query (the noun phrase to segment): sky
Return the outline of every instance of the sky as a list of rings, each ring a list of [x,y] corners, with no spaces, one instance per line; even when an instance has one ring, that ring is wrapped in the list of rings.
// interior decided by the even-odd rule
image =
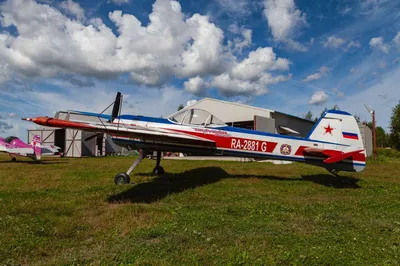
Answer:
[[[53,115],[57,110],[76,110],[100,112],[112,102],[118,90],[124,94],[123,113],[164,117],[174,112],[180,104],[186,105],[207,97],[242,103],[303,117],[309,110],[317,117],[325,107],[329,109],[336,105],[366,121],[371,119],[364,103],[376,111],[378,125],[389,131],[390,110],[400,101],[400,2],[388,0],[252,0],[175,1],[171,0],[102,0],[96,1],[8,0],[0,2],[0,135],[15,135],[26,138],[28,128],[36,128],[33,124],[21,120],[22,117]]]

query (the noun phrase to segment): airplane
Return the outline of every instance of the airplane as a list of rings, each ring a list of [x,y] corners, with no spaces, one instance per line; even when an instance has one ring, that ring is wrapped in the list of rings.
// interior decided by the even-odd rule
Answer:
[[[137,165],[148,155],[155,151],[157,155],[156,165],[153,171],[154,176],[164,174],[164,169],[160,164],[162,152],[175,152],[188,153],[194,155],[212,155],[244,157],[253,158],[257,160],[264,160],[268,159],[301,162],[326,168],[332,174],[339,177],[338,173],[342,171],[353,172],[360,172],[366,167],[366,153],[358,125],[354,117],[345,111],[331,110],[325,112],[305,138],[293,136],[289,136],[229,126],[209,112],[199,109],[185,109],[168,118],[159,118],[135,115],[121,115],[122,94],[118,92],[116,99],[109,107],[114,106],[110,115],[79,111],[69,111],[76,114],[97,117],[98,121],[93,122],[45,117],[23,118],[24,119],[46,127],[67,128],[110,134],[115,143],[130,150],[140,150],[141,154],[126,172],[119,173],[114,177],[115,184],[125,184],[130,183],[130,175]]]
[[[35,135],[32,140],[30,144],[27,144],[18,138],[14,136],[10,136],[5,138],[5,139],[0,137],[0,152],[8,153],[10,156],[12,161],[15,162],[16,160],[16,156],[21,156],[30,158],[36,161],[41,161],[41,156],[52,155],[61,155],[59,147],[51,145],[45,146],[41,145],[40,135]]]

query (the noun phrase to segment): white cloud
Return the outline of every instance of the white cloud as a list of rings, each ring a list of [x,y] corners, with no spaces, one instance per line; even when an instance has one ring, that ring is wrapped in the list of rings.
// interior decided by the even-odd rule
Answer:
[[[381,37],[375,37],[370,40],[369,44],[371,47],[372,48],[380,51],[387,54],[388,53],[390,48],[388,44],[384,43],[384,38],[380,36]]]
[[[196,14],[185,16],[178,1],[172,0],[156,0],[149,16],[149,22],[144,26],[135,16],[117,11],[109,12],[109,18],[115,27],[114,31],[99,18],[81,21],[69,18],[53,7],[28,0],[9,0],[0,4],[1,20],[2,27],[16,26],[17,34],[13,36],[6,33],[0,34],[0,83],[10,80],[11,76],[18,75],[26,78],[74,75],[101,78],[115,78],[127,72],[133,82],[150,86],[161,86],[166,84],[174,77],[185,79],[196,77],[212,79],[222,74],[239,75],[242,82],[254,83],[255,79],[260,80],[268,70],[288,70],[289,60],[281,58],[277,59],[271,48],[258,48],[263,50],[252,51],[263,57],[256,59],[250,52],[249,59],[238,63],[238,59],[228,47],[224,45],[224,31],[209,21],[209,17]],[[251,30],[242,28],[239,31],[242,37],[231,43],[236,52],[251,45]],[[68,0],[61,4],[65,10],[77,17],[84,17],[84,13],[76,3]],[[245,74],[237,74],[237,70],[243,66],[250,68],[244,70]]]
[[[232,41],[228,41],[228,47],[231,47],[232,51],[235,52],[242,52],[243,48],[250,46],[252,43],[252,30],[243,28],[240,29],[234,26],[232,26],[237,24],[233,24],[233,25],[231,25],[229,30],[234,33],[238,34],[239,33],[241,34],[241,38],[237,37]]]
[[[126,4],[130,2],[130,0],[109,0],[108,3],[112,3],[111,2],[115,4],[116,5],[120,6],[121,5]]]
[[[288,70],[290,62],[286,59],[281,58],[277,58],[272,48],[268,47],[264,48],[257,48],[256,50],[249,53],[248,58],[246,58],[241,62],[235,65],[232,69],[232,75],[236,78],[243,80],[253,80],[259,78],[261,74],[268,70]]]
[[[225,96],[230,96],[243,95],[247,96],[254,95],[262,95],[269,92],[268,85],[271,85],[286,81],[291,78],[291,75],[285,76],[281,75],[273,77],[270,73],[263,73],[258,79],[252,80],[243,80],[231,77],[229,74],[226,73],[221,75],[217,76],[212,80],[211,85],[219,89],[221,93]]]
[[[317,80],[321,78],[328,73],[331,69],[325,66],[322,66],[319,70],[319,71],[306,77],[306,78],[301,81],[305,82],[309,82],[315,80]]]
[[[340,13],[343,17],[344,16],[351,12],[352,10],[352,8],[347,6],[345,7],[344,8],[340,10]]]
[[[349,71],[350,73],[355,74],[359,72],[359,69],[354,67],[352,67]]]
[[[64,10],[67,13],[74,16],[79,20],[81,20],[85,18],[85,14],[83,8],[77,3],[71,0],[67,0],[60,3],[60,8]]]
[[[280,42],[286,44],[288,48],[303,52],[309,50],[306,46],[292,40],[296,36],[299,30],[306,25],[307,25],[306,14],[298,9],[296,7],[294,0],[264,0],[264,15],[266,18],[274,40],[277,42]]]
[[[282,75],[274,76],[267,71],[278,70],[284,71],[289,69],[290,61],[282,58],[277,58],[272,48],[268,47],[264,48],[257,48],[256,50],[249,53],[248,57],[233,66],[231,71],[224,73],[213,78],[210,85],[219,89],[223,95],[227,96],[240,95],[261,95],[268,92],[268,86],[274,84],[285,81],[291,78],[291,75],[285,76]]]
[[[396,46],[399,51],[400,49],[400,33],[399,31],[395,37],[394,36],[393,42],[395,46],[395,48]]]
[[[332,88],[333,93],[334,92],[336,96],[340,98],[344,97],[344,92],[340,91],[338,88]]]
[[[329,36],[326,41],[326,42],[323,43],[324,47],[334,48],[338,48],[345,44],[346,42],[347,41],[343,39],[335,36]]]
[[[184,83],[184,87],[186,91],[191,93],[195,95],[201,96],[205,95],[205,90],[208,86],[208,85],[201,77],[197,76],[197,77],[192,78],[185,82]]]
[[[319,105],[324,103],[327,102],[328,98],[328,95],[323,91],[316,91],[312,96],[308,103],[311,105]]]
[[[218,3],[222,8],[230,13],[235,16],[247,16],[251,14],[251,11],[248,0],[217,0]]]
[[[325,42],[323,42],[323,46],[329,48],[333,49],[337,49],[339,48],[346,52],[350,52],[355,51],[355,50],[360,48],[361,46],[360,42],[356,40],[351,40],[349,41],[339,37],[338,37],[334,35],[327,37],[327,38]]]
[[[352,41],[354,40],[350,41],[347,45],[346,50],[348,50],[352,48],[353,48],[357,49],[361,47],[361,45],[359,41]]]

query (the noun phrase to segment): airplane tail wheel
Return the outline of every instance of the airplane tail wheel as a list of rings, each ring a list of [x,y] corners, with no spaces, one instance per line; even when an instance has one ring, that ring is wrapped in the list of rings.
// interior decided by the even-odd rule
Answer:
[[[16,162],[16,158],[14,157],[10,160],[12,160],[12,162]]]
[[[128,174],[124,173],[120,173],[116,175],[114,179],[116,185],[120,185],[129,184],[130,182],[130,178]]]
[[[161,166],[156,166],[153,170],[153,175],[160,176],[158,175],[162,175],[166,172],[164,172],[164,168]]]

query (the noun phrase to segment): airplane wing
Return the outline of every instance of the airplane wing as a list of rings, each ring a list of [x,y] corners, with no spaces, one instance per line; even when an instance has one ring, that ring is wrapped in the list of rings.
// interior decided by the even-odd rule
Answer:
[[[148,126],[140,126],[134,125],[116,124],[102,121],[96,122],[71,121],[46,117],[37,117],[35,118],[26,118],[25,120],[31,121],[37,124],[50,127],[66,128],[89,131],[91,132],[104,133],[110,134],[114,136],[125,137],[136,139],[140,139],[143,141],[147,141],[154,142],[154,141],[180,144],[185,145],[213,148],[216,146],[214,141],[180,132],[165,129],[161,129]]]
[[[13,154],[33,154],[34,152],[32,148],[18,148],[10,147],[0,146],[0,152],[10,153]]]
[[[365,149],[350,149],[342,151],[333,150],[329,150],[310,148],[305,148],[304,151],[306,153],[318,156],[322,156],[327,157],[323,162],[329,164],[333,164],[358,155],[365,151]]]
[[[42,155],[58,153],[61,148],[56,146],[51,145],[43,146],[43,145],[39,148],[41,148],[41,153]]]

